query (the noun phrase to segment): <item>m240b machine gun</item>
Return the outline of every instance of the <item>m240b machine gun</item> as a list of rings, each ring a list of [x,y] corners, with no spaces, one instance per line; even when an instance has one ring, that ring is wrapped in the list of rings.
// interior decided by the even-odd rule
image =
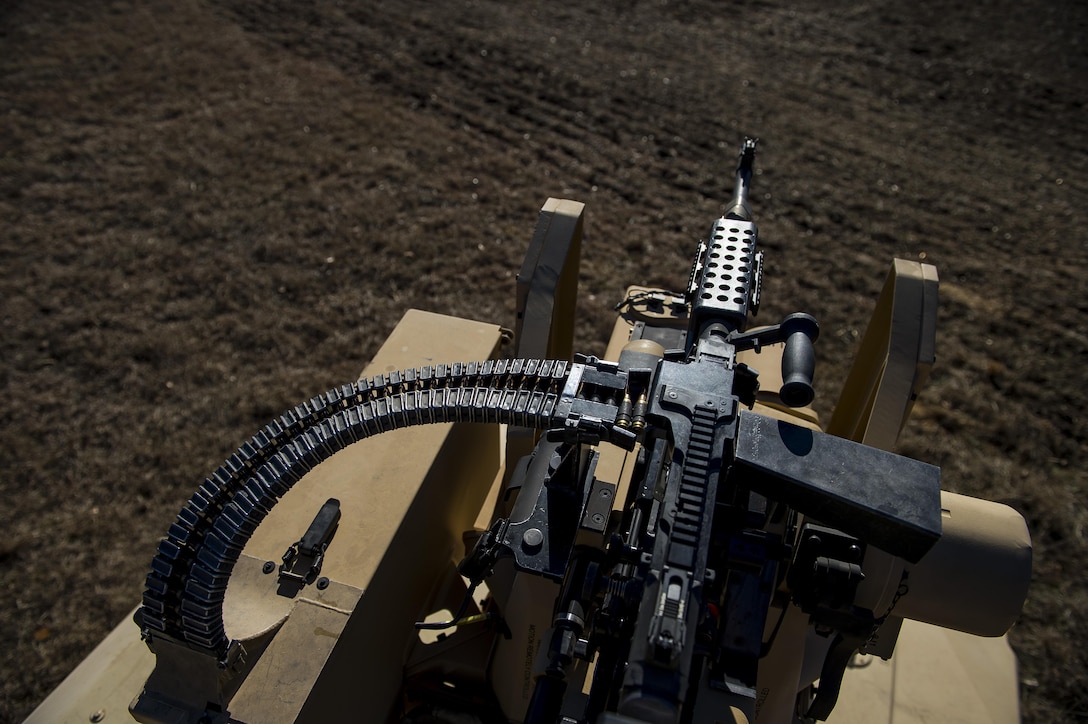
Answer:
[[[514,355],[501,356],[499,327],[417,313],[407,315],[362,379],[314,398],[269,424],[207,478],[178,515],[154,556],[142,604],[134,616],[147,649],[134,640],[131,624],[119,628],[31,719],[138,693],[130,710],[142,722],[324,721],[652,723],[707,722],[909,721],[948,706],[951,697],[882,665],[898,645],[911,647],[910,660],[955,687],[956,716],[963,721],[1017,721],[1015,663],[1005,642],[952,632],[1000,638],[1019,615],[1030,576],[1030,543],[1023,519],[1008,507],[941,491],[939,468],[889,452],[932,363],[937,276],[931,266],[896,262],[840,402],[825,430],[812,410],[816,319],[798,312],[769,327],[748,327],[760,301],[763,257],[748,201],[756,144],[747,140],[740,153],[733,201],[698,248],[685,292],[630,288],[605,359],[570,354],[582,205],[551,199],[542,212],[520,279]],[[477,353],[478,362],[411,365],[447,353]],[[982,659],[997,663],[996,673],[961,663]],[[868,683],[860,693],[844,689],[844,677]],[[129,661],[123,674],[99,662]],[[924,639],[931,661],[912,652]]]

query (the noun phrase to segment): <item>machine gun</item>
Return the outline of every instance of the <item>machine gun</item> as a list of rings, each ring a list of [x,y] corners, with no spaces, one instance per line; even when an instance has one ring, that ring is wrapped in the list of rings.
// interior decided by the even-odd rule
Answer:
[[[826,433],[811,413],[817,322],[801,312],[768,327],[748,328],[760,301],[763,261],[748,199],[756,142],[741,148],[732,203],[699,245],[685,293],[629,289],[607,358],[568,356],[571,282],[581,230],[581,206],[559,201],[546,205],[519,281],[519,326],[514,357],[396,369],[401,354],[459,320],[406,317],[367,377],[315,397],[266,426],[208,477],[177,516],[152,561],[136,623],[151,653],[117,689],[143,684],[131,712],[143,722],[338,720],[589,722],[593,723],[827,720],[836,704],[845,671],[859,652],[890,658],[905,618],[985,636],[1003,635],[1019,613],[1030,576],[1030,544],[1022,517],[1004,506],[941,492],[939,468],[888,452],[924,374],[890,385],[852,375],[854,402],[841,404]],[[928,314],[910,313],[922,338],[930,333],[935,275],[921,271]],[[442,423],[433,438],[389,438],[393,430]],[[491,352],[498,348],[499,330],[458,326],[465,340],[491,334]],[[324,499],[316,518],[295,486]],[[269,523],[280,500],[296,511]],[[452,540],[463,535],[467,554],[451,556]],[[270,552],[291,540],[278,570]],[[903,402],[888,421],[889,396]],[[898,371],[885,359],[880,374]]]
[[[478,583],[500,556],[512,556],[518,569],[562,580],[552,627],[546,637],[543,673],[538,677],[525,721],[667,722],[720,720],[730,710],[756,720],[758,672],[789,606],[797,606],[827,641],[817,689],[796,705],[800,719],[823,720],[832,712],[850,656],[873,643],[895,608],[897,596],[881,614],[856,603],[868,546],[915,565],[921,561],[941,536],[941,491],[936,467],[754,411],[759,373],[738,359],[738,353],[782,343],[780,402],[791,408],[805,408],[813,399],[815,320],[805,313],[790,314],[778,325],[747,330],[749,314],[759,307],[763,261],[748,199],[756,142],[748,140],[741,150],[733,202],[698,248],[685,297],[688,327],[664,345],[650,337],[645,324],[633,335],[615,364],[580,357],[569,373],[551,428],[522,473],[519,497],[510,516],[498,519],[461,566],[461,574]],[[622,512],[609,527],[604,521],[615,491],[597,480],[595,445],[603,440],[628,450],[640,445]],[[567,698],[567,678],[578,660],[596,662],[586,695]],[[596,546],[579,542],[587,530],[604,533]],[[903,570],[900,585],[907,591],[908,571]]]

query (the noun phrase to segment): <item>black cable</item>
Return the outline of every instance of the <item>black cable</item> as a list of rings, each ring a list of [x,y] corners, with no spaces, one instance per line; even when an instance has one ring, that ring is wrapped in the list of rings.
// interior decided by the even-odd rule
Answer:
[[[429,623],[421,621],[415,623],[416,630],[444,630],[456,626],[464,619],[464,615],[472,601],[472,597],[475,590],[478,586],[480,582],[472,582],[462,601],[458,610],[449,621]]]

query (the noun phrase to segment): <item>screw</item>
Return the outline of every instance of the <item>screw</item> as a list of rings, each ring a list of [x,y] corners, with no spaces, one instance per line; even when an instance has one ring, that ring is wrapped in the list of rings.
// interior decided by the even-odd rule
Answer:
[[[523,547],[530,551],[534,551],[542,546],[543,540],[543,535],[540,529],[536,528],[530,528],[523,533],[522,543]]]
[[[604,519],[603,515],[599,513],[592,514],[592,520],[594,524],[601,524]]]
[[[104,709],[99,709],[89,716],[89,721],[95,723],[102,722],[105,718],[106,714]]]
[[[328,587],[330,582],[327,577],[320,577],[316,582],[316,586],[319,590],[323,590]]]
[[[268,574],[272,573],[276,566],[273,561],[267,561],[263,564],[262,571],[264,574]]]

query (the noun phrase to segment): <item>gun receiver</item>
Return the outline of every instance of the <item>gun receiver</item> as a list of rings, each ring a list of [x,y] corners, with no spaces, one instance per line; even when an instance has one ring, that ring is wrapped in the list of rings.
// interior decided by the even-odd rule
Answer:
[[[738,351],[784,342],[782,401],[800,407],[812,400],[814,318],[798,312],[774,326],[746,333],[749,305],[758,283],[757,231],[747,201],[756,144],[749,139],[741,150],[734,203],[698,250],[687,300],[691,310],[687,349],[673,358],[654,359],[643,351],[621,354],[618,365],[580,357],[569,374],[556,415],[562,421],[529,464],[513,514],[473,557],[513,556],[519,569],[564,580],[545,665],[525,721],[555,721],[566,693],[566,671],[577,656],[599,651],[608,665],[597,664],[594,686],[613,693],[590,695],[590,709],[612,700],[623,721],[678,722],[696,690],[705,707],[709,700],[754,716],[757,666],[771,597],[795,543],[797,514],[810,514],[842,531],[851,559],[844,563],[810,551],[817,558],[856,568],[866,543],[915,562],[938,540],[941,530],[938,468],[749,411],[758,385],[754,371],[736,361]],[[576,546],[576,532],[592,486],[593,452],[579,449],[603,440],[631,449],[636,441],[643,445],[641,480],[632,489],[626,526],[610,545],[597,550]],[[863,644],[874,627],[875,615],[838,604],[829,620]],[[842,585],[836,597],[851,602],[861,569],[841,583],[831,572],[811,584],[822,589]],[[645,399],[637,430],[625,405],[633,399]]]

